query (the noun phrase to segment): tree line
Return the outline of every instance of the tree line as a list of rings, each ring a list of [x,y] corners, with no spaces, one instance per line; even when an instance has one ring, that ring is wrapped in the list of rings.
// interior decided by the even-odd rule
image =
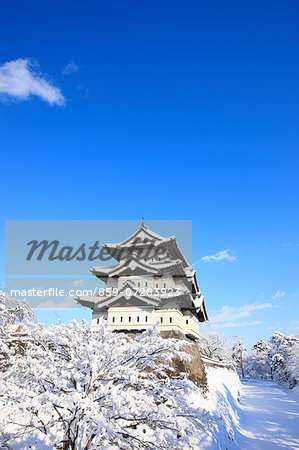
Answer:
[[[284,334],[277,331],[266,341],[259,339],[253,346],[250,353],[247,350],[243,343],[243,339],[235,335],[233,343],[222,334],[214,331],[208,331],[201,334],[201,338],[199,343],[202,354],[210,358],[224,362],[233,363],[241,378],[247,377],[252,378],[273,380],[282,385],[292,388],[299,383],[299,335],[289,334]]]

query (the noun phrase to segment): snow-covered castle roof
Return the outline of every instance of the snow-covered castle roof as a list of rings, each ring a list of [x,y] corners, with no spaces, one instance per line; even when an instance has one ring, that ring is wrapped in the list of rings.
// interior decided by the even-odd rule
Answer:
[[[103,310],[115,305],[130,306],[149,306],[154,308],[163,309],[174,303],[182,309],[191,310],[201,323],[208,320],[204,298],[199,290],[195,271],[185,258],[174,236],[166,238],[150,230],[143,220],[136,232],[121,243],[109,243],[103,244],[104,250],[116,260],[118,264],[107,266],[94,267],[90,269],[93,274],[109,285],[109,279],[125,279],[124,283],[114,292],[107,290],[101,295],[82,297],[75,299],[82,305],[98,310]],[[181,280],[180,287],[155,290],[155,295],[148,289],[141,296],[138,291],[135,277],[150,277],[156,279],[166,279],[173,278]]]

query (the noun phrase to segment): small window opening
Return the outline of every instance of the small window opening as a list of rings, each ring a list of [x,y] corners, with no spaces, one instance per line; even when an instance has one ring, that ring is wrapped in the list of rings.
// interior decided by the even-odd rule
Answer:
[[[97,320],[97,324],[99,324],[99,317]]]
[[[129,317],[129,322],[131,322],[131,317]]]
[[[148,322],[148,316],[145,316],[145,322]]]
[[[113,324],[115,321],[115,317],[113,317],[112,320]]]
[[[137,316],[137,322],[139,322],[139,316]]]
[[[160,323],[163,323],[163,318],[161,316],[160,320]]]
[[[123,317],[120,317],[120,322],[123,322]]]
[[[156,284],[156,288],[158,288],[158,284]]]
[[[187,326],[189,322],[187,318],[186,321]]]
[[[171,324],[172,322],[172,317],[169,318],[170,322]]]

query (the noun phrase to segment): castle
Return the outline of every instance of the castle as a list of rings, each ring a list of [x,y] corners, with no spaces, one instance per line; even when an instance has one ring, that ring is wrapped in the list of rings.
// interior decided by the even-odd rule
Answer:
[[[175,236],[165,238],[149,229],[143,219],[136,232],[121,243],[112,243],[102,244],[105,251],[119,263],[111,266],[92,267],[91,272],[106,284],[106,289],[100,290],[97,296],[79,297],[75,300],[82,305],[92,309],[92,317],[91,330],[96,330],[103,320],[107,320],[110,327],[116,331],[131,332],[140,332],[157,323],[161,334],[168,335],[184,336],[190,339],[195,340],[199,338],[199,323],[208,320],[204,298],[199,289],[196,278],[196,272],[186,260],[178,245]]]

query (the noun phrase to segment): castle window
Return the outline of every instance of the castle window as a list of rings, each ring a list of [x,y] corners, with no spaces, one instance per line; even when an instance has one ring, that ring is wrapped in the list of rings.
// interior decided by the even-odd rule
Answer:
[[[97,320],[97,324],[99,324],[99,317]]]
[[[115,321],[115,317],[113,317],[112,320],[113,324]]]
[[[131,322],[131,317],[129,317],[129,322]]]
[[[140,287],[140,282],[138,282],[138,287]]]
[[[123,322],[123,317],[120,317],[120,322]]]
[[[163,323],[163,318],[161,316],[160,320],[160,323]]]
[[[187,326],[189,322],[187,318],[186,321]]]
[[[172,317],[169,318],[170,323],[172,323]]]
[[[147,281],[145,284],[145,287],[149,286],[148,285]]]
[[[166,284],[164,282],[163,287],[166,288]]]
[[[145,316],[145,322],[148,322],[148,316]]]
[[[137,316],[137,322],[139,322],[139,316]]]
[[[158,284],[156,284],[156,288],[158,288]]]

